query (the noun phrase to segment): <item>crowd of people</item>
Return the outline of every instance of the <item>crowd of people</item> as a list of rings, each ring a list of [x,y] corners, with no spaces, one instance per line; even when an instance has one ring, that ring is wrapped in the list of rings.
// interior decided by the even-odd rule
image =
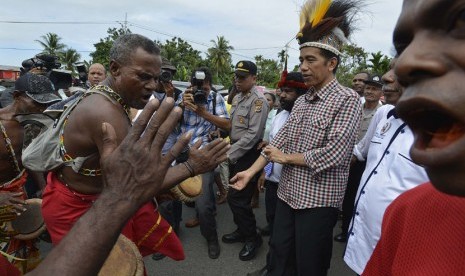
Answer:
[[[178,235],[184,198],[176,197],[171,189],[188,179],[200,178],[201,193],[192,197],[196,216],[185,223],[188,228],[199,225],[210,259],[220,258],[221,248],[217,228],[215,186],[220,194],[219,202],[227,200],[236,228],[221,237],[222,243],[243,243],[237,257],[243,262],[254,259],[263,242],[262,235],[270,235],[266,263],[251,275],[327,275],[331,262],[333,241],[347,243],[343,260],[358,275],[463,275],[465,189],[463,184],[465,147],[464,96],[460,93],[465,57],[462,51],[464,17],[458,1],[430,0],[405,0],[393,37],[397,55],[383,76],[361,71],[354,75],[352,88],[344,87],[335,79],[343,48],[351,33],[356,13],[360,11],[360,1],[312,1],[303,5],[298,40],[300,47],[300,67],[298,72],[283,71],[276,90],[262,93],[256,87],[258,70],[255,62],[244,60],[235,65],[234,82],[226,99],[213,88],[211,71],[207,67],[194,68],[190,87],[181,92],[170,82],[177,68],[161,55],[160,50],[152,40],[137,34],[121,35],[110,49],[108,69],[98,63],[89,67],[87,90],[77,92],[65,99],[59,97],[51,80],[40,69],[27,71],[16,81],[11,103],[0,109],[0,123],[4,144],[0,149],[0,223],[0,275],[97,275],[119,237],[123,235],[133,243],[142,256],[152,255],[155,260],[167,257],[180,261],[186,257]],[[47,230],[40,238],[50,239],[54,248],[42,262],[36,238],[20,239],[10,224],[29,209],[27,198],[42,198],[42,214]],[[265,189],[266,228],[258,229],[253,209],[259,189]],[[333,230],[340,216],[342,220],[341,233],[333,237]]]

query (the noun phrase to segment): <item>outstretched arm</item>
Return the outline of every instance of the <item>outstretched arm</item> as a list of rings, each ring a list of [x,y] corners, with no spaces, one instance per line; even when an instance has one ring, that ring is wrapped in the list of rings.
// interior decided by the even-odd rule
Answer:
[[[64,239],[51,252],[38,268],[31,272],[30,275],[96,275],[105,261],[125,223],[138,208],[156,195],[162,187],[166,172],[174,159],[188,143],[190,139],[188,135],[183,136],[172,149],[173,155],[162,156],[161,151],[168,134],[171,132],[181,115],[181,111],[178,107],[173,109],[174,100],[165,99],[151,121],[152,115],[160,104],[157,100],[152,101],[147,105],[131,130],[120,146],[116,147],[117,141],[115,130],[111,125],[104,123],[102,127],[103,135],[103,149],[101,157],[101,164],[103,171],[104,188],[99,198],[86,214],[82,216]],[[147,170],[145,164],[151,164],[158,170]]]

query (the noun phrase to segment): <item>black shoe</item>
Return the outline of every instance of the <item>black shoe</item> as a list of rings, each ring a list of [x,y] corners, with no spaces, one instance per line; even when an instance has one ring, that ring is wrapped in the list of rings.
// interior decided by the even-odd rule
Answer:
[[[334,241],[341,242],[347,242],[347,234],[343,233],[340,234],[334,237]]]
[[[260,235],[257,235],[257,239],[256,237],[255,241],[247,241],[243,247],[239,254],[239,259],[243,261],[247,261],[252,260],[255,256],[258,249],[262,244],[262,239]]]
[[[268,271],[267,270],[266,266],[262,268],[251,273],[248,273],[247,276],[266,276]]]
[[[208,254],[209,258],[213,259],[217,259],[219,257],[220,253],[220,248],[217,237],[208,241]]]
[[[231,244],[229,243],[245,242],[245,238],[246,237],[242,236],[237,230],[233,232],[232,233],[223,235],[222,238],[222,242]]]
[[[157,252],[152,255],[152,259],[157,261],[162,259],[166,257],[164,254]]]
[[[260,234],[263,236],[270,236],[270,227],[268,223],[265,227],[259,229]]]

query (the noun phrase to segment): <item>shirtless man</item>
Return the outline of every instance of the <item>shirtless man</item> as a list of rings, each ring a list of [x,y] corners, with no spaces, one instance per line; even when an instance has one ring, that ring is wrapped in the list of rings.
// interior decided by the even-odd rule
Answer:
[[[89,85],[92,86],[96,85],[105,80],[106,76],[106,71],[103,65],[99,63],[93,63],[89,68],[88,77]]]
[[[2,139],[0,139],[0,206],[10,205],[14,208],[11,210],[19,214],[24,210],[23,204],[26,197],[26,191],[24,186],[28,175],[21,162],[21,156],[26,132],[18,120],[17,114],[40,113],[47,107],[47,105],[60,100],[58,96],[54,94],[53,88],[49,79],[44,76],[28,73],[21,77],[16,81],[13,96],[14,100],[12,104],[0,110],[0,126]],[[37,255],[38,250],[32,241],[21,241],[12,239],[10,242],[0,242],[0,250],[16,257],[29,259],[30,263],[34,263],[28,256],[34,256],[33,252]],[[20,263],[15,260],[19,267],[21,267]],[[25,250],[18,250],[23,247]]]
[[[115,41],[110,52],[110,74],[98,89],[109,95],[91,94],[85,97],[70,114],[63,133],[63,155],[69,158],[88,157],[79,168],[63,167],[49,174],[43,198],[43,214],[54,245],[58,244],[77,220],[81,216],[90,208],[101,192],[103,187],[99,165],[100,154],[102,150],[102,123],[106,122],[114,126],[118,145],[128,132],[131,126],[129,115],[129,107],[141,109],[147,104],[157,84],[161,65],[160,49],[148,38],[135,34],[122,35]],[[159,218],[152,201],[141,207],[135,215],[126,225],[122,233],[137,244],[143,257],[157,251],[177,260],[183,259],[184,255],[181,244],[167,222]],[[219,140],[199,150],[197,145],[191,148],[189,161],[170,168],[163,184],[165,189],[174,185],[194,174],[202,173],[215,167],[218,161],[212,157],[215,153],[226,149],[226,143]],[[148,170],[153,169],[152,164],[139,164]],[[156,230],[150,229],[158,223]]]

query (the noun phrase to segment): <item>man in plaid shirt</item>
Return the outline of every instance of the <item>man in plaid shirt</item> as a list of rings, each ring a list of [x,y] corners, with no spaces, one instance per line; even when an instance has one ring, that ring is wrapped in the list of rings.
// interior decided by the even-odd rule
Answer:
[[[231,179],[233,189],[242,189],[250,179],[270,161],[283,164],[281,177],[278,188],[278,194],[273,233],[270,244],[270,256],[268,270],[264,275],[326,275],[329,268],[332,252],[332,230],[336,223],[338,211],[343,199],[349,171],[349,164],[361,119],[361,105],[358,94],[351,89],[341,86],[336,79],[335,75],[340,59],[342,42],[333,30],[324,27],[314,28],[309,24],[297,34],[300,46],[300,68],[306,85],[310,88],[308,92],[298,98],[286,123],[252,166]],[[320,23],[334,22],[339,30],[347,25],[337,25],[338,19],[330,17]],[[342,21],[348,24],[346,15],[342,15]],[[333,10],[327,14],[335,15],[339,11]],[[339,3],[332,2],[330,10]]]
[[[181,125],[182,133],[194,131],[189,145],[198,147],[206,145],[211,139],[212,132],[219,128],[229,131],[230,127],[229,114],[227,111],[224,99],[219,93],[212,91],[212,76],[208,68],[203,67],[194,71],[191,82],[194,86],[186,90],[182,96],[184,109]],[[213,190],[214,176],[214,170],[213,170],[202,175],[202,192],[196,200],[196,206],[197,216],[192,221],[185,223],[193,226],[199,224],[201,233],[206,238],[208,245],[208,254],[210,258],[215,259],[219,257],[220,249],[218,241],[215,213],[215,198]],[[197,89],[203,90],[206,102],[200,103],[194,101],[194,94]],[[196,72],[203,72],[205,79],[202,81],[196,78]]]

